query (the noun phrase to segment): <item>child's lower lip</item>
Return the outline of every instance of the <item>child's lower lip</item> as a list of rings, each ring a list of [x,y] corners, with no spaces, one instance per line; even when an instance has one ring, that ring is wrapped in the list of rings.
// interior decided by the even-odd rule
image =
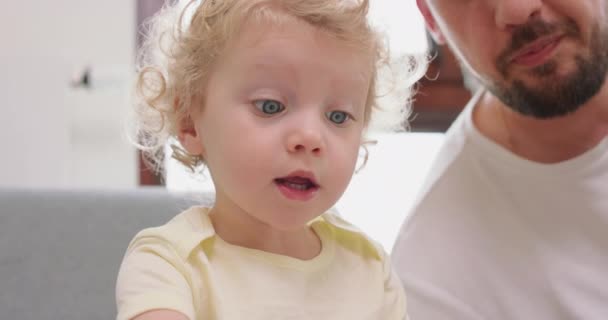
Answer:
[[[287,198],[291,200],[302,201],[307,201],[312,199],[316,194],[318,190],[318,187],[308,189],[304,190],[300,190],[292,188],[284,184],[279,183],[275,183],[280,192]]]

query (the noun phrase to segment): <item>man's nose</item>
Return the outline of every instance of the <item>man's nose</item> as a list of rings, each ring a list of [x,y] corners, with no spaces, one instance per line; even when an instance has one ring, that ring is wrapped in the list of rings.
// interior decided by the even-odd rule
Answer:
[[[501,29],[509,31],[519,26],[527,23],[532,17],[539,15],[543,4],[543,0],[495,0],[494,2],[495,20],[496,25]]]

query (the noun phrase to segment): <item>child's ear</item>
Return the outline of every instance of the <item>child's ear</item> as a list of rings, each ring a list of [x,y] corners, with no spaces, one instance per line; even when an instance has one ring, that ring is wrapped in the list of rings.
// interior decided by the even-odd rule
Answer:
[[[426,22],[427,28],[434,39],[436,43],[442,45],[446,43],[445,37],[443,33],[438,26],[436,21],[431,12],[428,6],[427,0],[416,0],[418,8]]]
[[[195,156],[203,156],[204,151],[204,147],[199,134],[196,128],[191,113],[185,117],[185,118],[181,120],[179,126],[178,139],[180,143],[189,154]]]

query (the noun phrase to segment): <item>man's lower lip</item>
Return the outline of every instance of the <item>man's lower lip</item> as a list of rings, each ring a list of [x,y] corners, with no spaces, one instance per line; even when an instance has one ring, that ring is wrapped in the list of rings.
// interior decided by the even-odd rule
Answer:
[[[275,183],[280,192],[287,198],[291,200],[303,201],[307,201],[311,199],[316,195],[318,188],[312,188],[304,190],[298,190],[279,183]]]
[[[544,46],[541,50],[533,53],[530,53],[516,57],[513,61],[516,64],[528,67],[535,67],[542,64],[546,63],[549,58],[550,58],[561,41],[561,37]]]

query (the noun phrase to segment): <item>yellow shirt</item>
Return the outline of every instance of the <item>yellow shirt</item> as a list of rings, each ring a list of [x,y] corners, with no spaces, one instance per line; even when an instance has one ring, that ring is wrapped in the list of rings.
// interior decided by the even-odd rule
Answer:
[[[406,318],[404,293],[400,282],[392,270],[389,258],[379,245],[369,240],[366,236],[336,215],[327,213],[312,222],[311,226],[321,239],[322,248],[320,254],[311,260],[303,260],[228,244],[216,235],[207,213],[207,208],[193,207],[180,214],[163,226],[144,230],[137,234],[128,248],[118,275],[116,294],[118,313],[117,320],[130,319],[144,312],[156,309],[168,309],[181,312],[193,320],[224,319],[228,320],[315,319],[364,319],[401,320]]]

